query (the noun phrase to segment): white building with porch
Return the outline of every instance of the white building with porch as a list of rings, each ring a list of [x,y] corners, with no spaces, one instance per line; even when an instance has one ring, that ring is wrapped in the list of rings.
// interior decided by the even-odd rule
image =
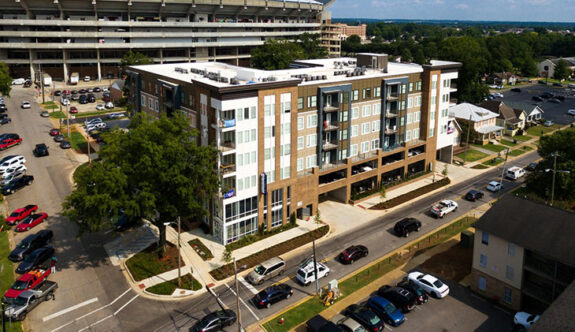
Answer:
[[[467,103],[461,103],[450,108],[449,111],[450,116],[454,117],[460,124],[465,124],[470,125],[473,132],[471,134],[474,141],[479,144],[486,144],[493,140],[500,140],[503,134],[504,128],[495,124],[498,114],[490,111],[484,108]]]

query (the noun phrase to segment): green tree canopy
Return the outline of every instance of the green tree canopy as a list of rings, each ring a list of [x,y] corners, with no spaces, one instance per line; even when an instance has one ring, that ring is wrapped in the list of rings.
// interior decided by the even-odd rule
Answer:
[[[131,50],[126,53],[123,56],[121,60],[121,65],[124,71],[125,71],[128,66],[152,64],[153,63],[153,59],[139,52],[134,52]]]
[[[562,59],[560,60],[559,60],[555,66],[554,74],[554,78],[559,80],[563,80],[568,78],[572,73],[569,67],[569,66],[568,62]]]
[[[0,62],[0,93],[4,96],[9,96],[10,94],[11,89],[12,79],[9,74],[9,69],[7,65],[3,62]]]
[[[122,208],[129,217],[145,217],[152,221],[160,230],[160,244],[162,248],[166,239],[164,223],[173,221],[179,216],[185,218],[199,220],[206,215],[205,203],[217,192],[219,185],[218,177],[213,163],[218,154],[212,146],[200,146],[196,143],[197,132],[190,127],[188,119],[180,112],[175,112],[173,117],[168,118],[164,113],[156,120],[142,113],[132,120],[129,132],[115,130],[105,135],[107,144],[101,147],[99,154],[102,160],[94,162],[90,166],[78,170],[75,177],[76,189],[68,196],[63,204],[66,215],[78,224],[80,231],[99,231],[110,227],[110,218],[117,217]]]
[[[281,40],[269,39],[262,46],[252,49],[251,54],[252,67],[265,70],[272,70],[285,69],[289,68],[289,64],[295,60],[300,59],[305,59],[306,52],[303,49],[299,44],[283,39]]]
[[[321,45],[319,40],[320,34],[315,34],[305,33],[300,35],[297,42],[302,48],[305,53],[304,59],[312,59],[327,58],[328,55],[327,48]]]

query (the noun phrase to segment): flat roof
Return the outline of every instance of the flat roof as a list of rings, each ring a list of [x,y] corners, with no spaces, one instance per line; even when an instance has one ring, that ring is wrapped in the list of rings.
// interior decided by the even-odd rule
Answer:
[[[295,61],[295,65],[310,65],[310,67],[285,69],[281,70],[264,70],[235,66],[224,63],[215,62],[175,63],[132,66],[133,69],[186,82],[198,81],[208,85],[220,88],[270,82],[285,82],[292,81],[301,85],[311,85],[319,83],[331,83],[365,79],[378,77],[383,78],[424,72],[423,67],[416,64],[408,64],[392,62],[388,63],[387,72],[375,69],[357,67],[356,58],[338,58],[303,60]],[[363,74],[356,76],[346,76],[351,72],[362,72]]]

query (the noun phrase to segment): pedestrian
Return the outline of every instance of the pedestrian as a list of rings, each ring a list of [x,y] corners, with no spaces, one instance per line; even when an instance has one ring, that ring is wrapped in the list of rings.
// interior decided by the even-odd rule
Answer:
[[[51,259],[51,272],[53,275],[56,271],[55,265],[57,261],[57,259],[54,255]]]

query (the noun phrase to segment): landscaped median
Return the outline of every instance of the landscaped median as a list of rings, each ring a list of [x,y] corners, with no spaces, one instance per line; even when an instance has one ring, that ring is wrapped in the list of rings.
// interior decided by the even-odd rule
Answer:
[[[168,243],[165,250],[162,258],[159,258],[158,252],[156,246],[156,242],[144,250],[138,253],[126,261],[126,266],[132,277],[135,281],[140,281],[178,268],[177,259],[178,253],[177,247]],[[181,266],[185,266],[183,260],[181,260]]]
[[[214,257],[211,251],[198,239],[194,239],[188,242],[188,243],[192,248],[204,261],[214,258]]]
[[[341,295],[336,301],[340,301],[354,292],[366,286],[385,275],[387,273],[401,266],[415,256],[430,248],[435,246],[453,237],[471,226],[477,219],[472,217],[466,216],[443,226],[432,233],[425,236],[398,249],[360,271],[344,278],[339,283],[339,287]],[[274,332],[288,331],[292,330],[312,317],[320,313],[327,308],[316,295],[294,307],[273,317],[262,325],[267,331]],[[280,324],[278,317],[283,318],[283,324]]]
[[[181,289],[194,291],[201,290],[202,286],[191,274],[187,274],[181,277],[180,288],[177,284],[177,279],[172,280],[157,284],[153,286],[146,288],[146,291],[153,294],[162,295],[172,295],[177,288]]]
[[[427,185],[385,201],[377,204],[370,208],[374,210],[380,210],[389,209],[419,197],[430,192],[450,184],[450,179],[446,177],[433,183]]]

